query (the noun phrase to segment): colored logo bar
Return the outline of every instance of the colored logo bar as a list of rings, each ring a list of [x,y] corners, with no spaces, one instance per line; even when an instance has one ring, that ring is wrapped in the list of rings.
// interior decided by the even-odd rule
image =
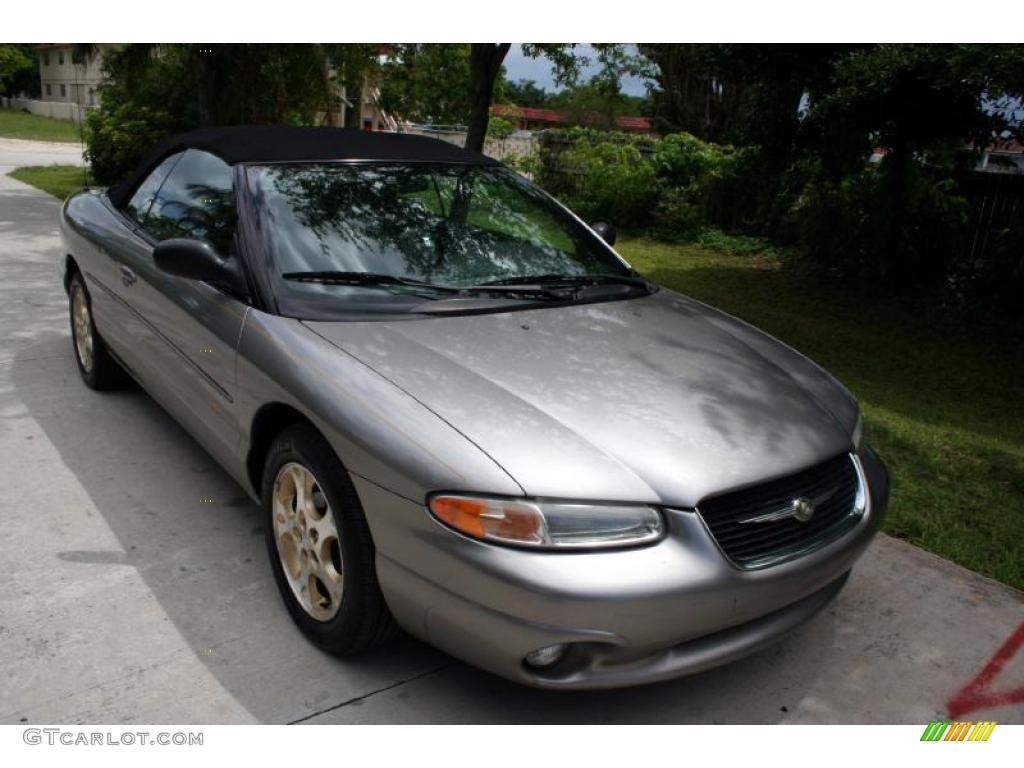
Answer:
[[[925,741],[987,741],[997,723],[993,721],[966,722],[962,721],[931,721],[926,728],[920,740]]]

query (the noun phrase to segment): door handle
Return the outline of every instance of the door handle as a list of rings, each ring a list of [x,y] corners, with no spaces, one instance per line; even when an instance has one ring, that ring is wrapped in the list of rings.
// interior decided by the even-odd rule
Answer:
[[[135,283],[138,278],[132,269],[124,265],[120,265],[120,270],[121,280],[124,286],[129,287]]]

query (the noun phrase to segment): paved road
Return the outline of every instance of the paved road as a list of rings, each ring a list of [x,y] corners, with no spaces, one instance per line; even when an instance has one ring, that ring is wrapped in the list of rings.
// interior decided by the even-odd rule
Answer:
[[[4,176],[14,168],[23,166],[60,164],[69,165],[83,165],[82,147],[74,143],[64,143],[42,142],[0,138],[0,176]]]
[[[947,700],[982,669],[988,659],[1024,619],[1024,596],[900,542],[881,536],[833,606],[782,644],[731,666],[670,683],[617,692],[573,694],[532,691],[476,671],[408,637],[359,662],[336,660],[311,647],[293,627],[276,594],[259,531],[259,513],[242,492],[174,422],[136,387],[112,394],[96,394],[80,384],[69,344],[65,299],[55,276],[57,200],[0,175],[0,704],[0,722],[155,723],[242,722],[667,722],[676,723],[875,722],[924,723],[944,714]],[[0,167],[57,155],[49,148],[31,148],[0,140]],[[1024,650],[1007,664],[992,686],[1006,691],[1024,686]],[[1024,723],[1024,704],[984,709],[966,717]]]

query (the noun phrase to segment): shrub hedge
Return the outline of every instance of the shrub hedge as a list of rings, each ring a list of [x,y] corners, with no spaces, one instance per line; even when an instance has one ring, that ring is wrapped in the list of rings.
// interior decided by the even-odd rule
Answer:
[[[963,172],[914,161],[895,169],[888,158],[836,173],[809,154],[773,173],[760,148],[714,145],[682,132],[661,138],[583,128],[545,132],[537,155],[519,164],[539,183],[589,221],[607,220],[623,228],[669,240],[703,242],[750,252],[754,244],[778,246],[804,267],[845,278],[861,278],[886,289],[940,291],[950,303],[965,309],[997,314],[1024,314],[1019,297],[1024,289],[1024,228],[1017,220],[985,234],[986,247],[980,256],[976,245],[979,224],[972,215]]]

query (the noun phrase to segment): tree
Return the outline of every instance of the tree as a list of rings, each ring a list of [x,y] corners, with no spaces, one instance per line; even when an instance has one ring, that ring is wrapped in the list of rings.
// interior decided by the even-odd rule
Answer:
[[[617,117],[625,115],[642,115],[649,112],[650,102],[644,97],[627,95],[616,88],[610,89],[595,78],[590,81],[563,90],[551,96],[548,102],[549,107],[561,112],[566,122],[571,124],[602,128],[615,128]]]
[[[321,80],[326,85],[331,80],[331,89],[338,100],[344,95],[348,108],[344,109],[345,121],[344,127],[359,128],[361,115],[358,102],[367,83],[376,82],[380,68],[379,57],[384,46],[376,44],[331,44],[320,46],[324,61]],[[333,109],[327,115],[333,115]]]
[[[465,147],[475,151],[481,151],[485,140],[495,84],[503,61],[510,48],[510,44],[479,43],[471,45],[470,70],[470,84],[471,114]],[[569,87],[576,85],[581,69],[588,61],[587,57],[581,55],[576,51],[577,43],[530,43],[521,45],[526,55],[535,58],[544,57],[552,61],[555,83]],[[615,58],[614,52],[623,48],[621,44],[594,44],[594,48],[604,52],[602,61],[607,69],[620,59]]]
[[[541,108],[546,107],[551,96],[545,89],[537,85],[536,81],[525,79],[520,79],[514,82],[506,80],[504,89],[505,99],[512,104],[522,107],[533,108]]]
[[[830,86],[810,101],[805,130],[806,144],[833,158],[837,169],[864,156],[872,147],[883,147],[894,164],[904,164],[912,156],[951,144],[983,147],[1003,133],[1022,131],[1022,118],[1015,108],[1024,90],[1024,46],[888,44],[864,48],[835,59]]]
[[[470,47],[469,97],[470,101],[470,113],[465,148],[478,152],[482,151],[486,137],[491,105],[496,81],[501,70],[503,61],[512,45],[508,43],[473,43]]]
[[[0,44],[0,92],[12,96],[21,91],[38,95],[39,89],[38,85],[39,77],[35,54],[33,46],[21,44]]]
[[[829,88],[811,100],[802,131],[802,145],[820,159],[824,180],[834,182],[858,171],[873,148],[884,149],[878,188],[879,214],[872,223],[879,233],[874,254],[874,277],[902,287],[942,279],[947,266],[927,238],[915,235],[922,225],[921,216],[913,206],[933,186],[924,170],[929,159],[953,155],[970,145],[979,150],[1001,135],[1024,135],[1024,122],[1018,109],[1024,89],[1024,46],[891,44],[860,48],[835,59]]]
[[[99,184],[113,183],[134,167],[150,146],[164,136],[199,126],[199,115],[193,79],[189,70],[189,46],[133,44],[106,51],[103,62],[105,80],[100,87],[101,107],[87,113],[85,127],[86,156],[90,163],[93,176]]]
[[[542,98],[544,91],[531,82],[509,86],[502,75],[504,60],[512,45],[507,43],[474,43],[469,45],[451,44],[394,44],[389,62],[384,65],[382,104],[385,109],[415,121],[468,125],[465,147],[481,152],[486,138],[491,106],[494,101],[506,97],[506,90],[515,97],[524,96],[531,100]],[[576,44],[556,43],[523,44],[524,54],[533,57],[546,57],[553,63],[556,82],[563,86],[575,86],[581,67],[588,60],[576,51]],[[618,44],[594,44],[605,78],[602,84],[605,105],[613,100],[609,95],[611,82],[616,92],[621,75],[634,69],[641,57],[624,51],[626,47]]]
[[[505,140],[515,132],[515,125],[510,121],[501,117],[491,117],[489,121],[487,132],[487,138],[501,141]]]
[[[570,46],[525,46],[535,56],[546,56],[554,63],[556,80],[563,89],[550,93],[531,80],[505,81],[505,99],[518,107],[550,108],[562,112],[569,122],[584,125],[613,127],[617,116],[649,114],[650,108],[649,97],[628,95],[622,91],[622,78],[627,75],[651,77],[653,72],[652,66],[633,46],[617,44],[593,44],[601,69],[586,82],[579,82],[581,69],[587,58],[575,53]]]
[[[831,90],[836,61],[858,48],[846,45],[658,44],[640,44],[640,50],[653,65],[652,114],[655,129],[661,133],[686,132],[710,142],[748,147],[749,179],[742,187],[745,200],[735,206],[744,225],[762,234],[778,234],[790,224],[787,214],[799,201],[799,194],[806,179],[794,171],[807,169],[808,154],[801,135],[805,130],[804,115],[809,104]]]
[[[468,85],[470,78],[470,46],[466,44],[394,44],[391,48],[388,60],[383,66],[381,92],[381,104],[384,109],[414,122],[452,125],[463,125],[470,119],[471,107]]]
[[[775,150],[784,149],[791,145],[798,129],[802,102],[828,88],[835,60],[856,47],[835,45],[722,44],[641,44],[640,49],[653,65],[651,75],[656,84],[653,94],[655,123],[663,132],[686,131],[707,141],[770,146]]]
[[[495,83],[501,70],[501,65],[510,48],[510,44],[475,43],[471,45],[470,66],[470,88],[471,114],[465,147],[480,152],[485,141]],[[567,43],[531,43],[522,45],[525,55],[536,58],[545,57],[553,63],[555,82],[564,86],[572,86],[577,83],[580,71],[589,60],[576,51],[577,44]],[[607,93],[610,83],[614,82],[616,92],[622,75],[633,68],[638,67],[643,60],[641,56],[625,53],[626,46],[619,44],[592,44],[600,59],[605,80],[603,86]]]
[[[376,66],[375,45],[246,44],[236,45],[185,44],[134,44],[108,50],[104,58],[105,82],[101,89],[101,108],[89,112],[86,129],[87,153],[99,183],[113,182],[138,162],[146,148],[163,135],[206,125],[261,124],[312,124],[330,117],[340,104],[340,83],[357,83],[359,92],[364,76]]]
[[[342,58],[348,46],[330,45],[284,44],[200,45],[186,45],[188,64],[195,90],[200,124],[308,124],[316,121],[318,115],[331,112],[339,102],[340,94],[331,71],[335,58]],[[370,65],[369,51],[361,50],[365,69]]]
[[[641,54],[632,52],[632,47],[618,44],[593,44],[601,67],[586,85],[596,105],[598,113],[605,125],[614,126],[616,117],[624,113],[632,100],[622,92],[622,78],[628,75],[639,76],[649,76],[651,72],[650,64]]]

